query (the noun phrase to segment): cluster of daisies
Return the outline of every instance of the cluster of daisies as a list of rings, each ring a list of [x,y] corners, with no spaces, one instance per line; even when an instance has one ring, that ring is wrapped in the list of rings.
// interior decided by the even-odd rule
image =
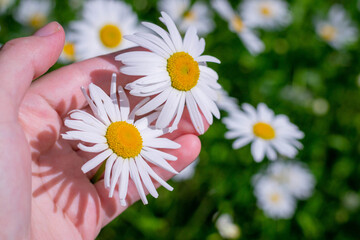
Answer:
[[[202,1],[196,1],[192,4],[190,0],[158,0],[158,10],[167,12],[179,27],[180,33],[185,33],[189,26],[194,26],[200,36],[204,36],[214,30],[215,24],[213,19],[215,11],[224,21],[228,22],[229,30],[236,33],[248,51],[253,55],[257,55],[265,50],[265,46],[259,35],[258,30],[273,31],[280,30],[288,26],[292,21],[292,15],[288,3],[284,0],[242,0],[236,9],[226,0],[211,0],[209,5]],[[137,15],[129,5],[120,0],[94,0],[90,1],[74,0],[69,0],[69,4],[76,6],[83,5],[81,18],[69,24],[67,31],[67,40],[62,54],[59,61],[65,63],[81,60],[126,48],[135,45],[122,37],[140,31]],[[335,49],[340,49],[357,40],[358,33],[357,28],[341,5],[335,4],[330,9],[327,17],[315,17],[314,22],[315,30],[319,37]],[[54,6],[53,1],[37,0],[22,0],[13,12],[14,17],[19,23],[36,29],[41,27],[49,21],[49,17]],[[14,4],[15,0],[2,0],[0,4],[0,13],[5,12]]]

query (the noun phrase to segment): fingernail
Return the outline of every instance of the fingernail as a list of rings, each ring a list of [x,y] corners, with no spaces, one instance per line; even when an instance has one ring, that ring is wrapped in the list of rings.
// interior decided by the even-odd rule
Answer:
[[[34,33],[33,35],[36,36],[44,37],[49,36],[55,33],[60,30],[61,27],[59,23],[55,22],[50,22],[52,23],[49,23]]]

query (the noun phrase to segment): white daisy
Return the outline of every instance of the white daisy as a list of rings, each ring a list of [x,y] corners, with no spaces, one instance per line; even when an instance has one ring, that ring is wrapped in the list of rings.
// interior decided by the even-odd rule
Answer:
[[[239,14],[235,12],[227,0],[212,0],[211,2],[213,7],[219,14],[223,19],[229,22],[229,27],[231,31],[236,33],[242,41],[245,46],[251,54],[256,55],[264,51],[265,47],[263,43],[259,38],[253,31],[253,30],[249,28],[248,24],[245,19],[242,18]]]
[[[214,23],[212,19],[212,15],[208,7],[205,3],[201,2],[196,2],[190,7],[190,0],[162,0],[158,2],[158,4],[160,11],[163,11],[169,14],[169,15],[175,22],[179,26],[179,30],[184,33],[190,26],[194,26],[197,30],[200,35],[206,35],[214,29]]]
[[[157,198],[158,194],[150,177],[151,177],[169,190],[173,189],[151,169],[147,162],[158,166],[175,174],[177,173],[166,160],[173,161],[177,159],[176,157],[158,150],[156,148],[178,149],[180,145],[168,139],[158,137],[166,133],[166,130],[155,129],[148,125],[158,116],[157,112],[140,119],[134,121],[135,111],[149,99],[145,99],[141,102],[130,112],[130,107],[128,99],[122,87],[119,85],[118,92],[119,98],[118,100],[116,89],[116,74],[113,74],[111,84],[110,97],[101,89],[93,84],[89,85],[90,98],[83,87],[82,90],[94,116],[82,110],[75,110],[70,113],[70,119],[65,119],[65,125],[74,130],[62,135],[64,139],[73,140],[79,140],[94,145],[90,146],[79,143],[78,145],[79,149],[88,152],[98,153],[98,155],[84,164],[81,169],[85,173],[89,172],[104,162],[105,166],[104,183],[106,188],[110,188],[109,197],[113,196],[114,190],[117,183],[119,187],[119,197],[122,205],[125,206],[129,177],[133,180],[144,204],[148,204],[143,186],[144,185],[151,195]]]
[[[14,13],[14,18],[20,23],[27,26],[30,26],[37,29],[42,27],[43,26],[48,22],[48,18],[51,10],[52,8],[51,1],[41,0],[22,0],[24,1],[20,1],[20,3],[18,7]]]
[[[326,42],[335,49],[339,49],[350,43],[355,42],[357,39],[358,32],[357,29],[351,20],[342,6],[338,4],[334,4],[331,8],[328,14],[328,19],[319,19],[315,20],[315,28],[318,35]]]
[[[220,215],[215,224],[221,236],[226,239],[237,239],[240,235],[240,229],[238,225],[233,222],[233,217],[228,214],[224,214]]]
[[[195,173],[196,168],[197,164],[198,166],[199,158],[198,158],[194,161],[184,169],[178,174],[171,179],[177,182],[185,181],[192,178],[193,177]]]
[[[137,29],[138,20],[136,15],[128,5],[120,1],[105,0],[91,0],[93,1],[88,1],[84,4],[83,13],[83,19],[70,23],[70,29],[72,30],[78,59],[84,59],[112,52],[133,46],[135,45],[130,42],[124,40],[123,36],[125,35],[134,33]]]
[[[257,109],[250,105],[245,103],[242,107],[244,111],[239,110],[222,120],[229,130],[224,136],[229,139],[237,138],[233,144],[233,148],[236,149],[240,148],[252,141],[251,152],[256,162],[262,161],[265,155],[271,160],[275,160],[277,157],[276,151],[281,155],[292,158],[297,154],[298,149],[302,148],[302,144],[296,140],[303,138],[304,134],[293,124],[289,120],[287,116],[283,115],[279,115],[275,116],[272,110],[269,109],[264,103],[260,103],[257,107]]]
[[[216,89],[222,87],[217,83],[218,77],[217,72],[206,66],[205,62],[211,62],[220,63],[220,61],[212,56],[202,55],[205,47],[205,40],[197,36],[195,27],[190,27],[187,31],[183,40],[172,19],[164,11],[160,19],[166,26],[169,33],[155,24],[144,22],[144,26],[154,31],[157,34],[147,33],[137,33],[126,38],[151,51],[136,51],[124,53],[117,56],[116,60],[122,61],[124,65],[120,70],[124,74],[136,76],[144,76],[133,82],[126,85],[132,95],[144,97],[159,94],[138,110],[135,115],[142,115],[150,112],[161,106],[162,110],[156,122],[156,128],[166,128],[173,119],[171,130],[175,130],[181,118],[185,105],[189,112],[193,124],[195,128],[200,134],[204,134],[204,125],[201,113],[204,115],[208,123],[212,125],[213,119],[213,115],[218,118],[220,117],[219,111],[214,101],[217,99]]]
[[[233,112],[237,111],[239,108],[237,99],[233,97],[230,97],[228,93],[222,88],[218,90],[217,91],[218,97],[216,103],[219,109],[222,110],[226,111],[230,114]]]
[[[275,181],[269,178],[265,177],[261,177],[256,182],[254,188],[254,193],[257,199],[257,203],[258,207],[264,211],[265,215],[271,218],[278,219],[288,219],[292,217],[294,213],[296,206],[296,202],[294,198],[283,188]]]
[[[0,0],[0,13],[4,13],[9,7],[13,5],[14,1],[15,0]]]
[[[60,62],[65,64],[68,63],[73,62],[77,60],[76,55],[76,53],[74,41],[72,41],[72,35],[71,33],[67,33],[66,35],[66,39],[63,50],[58,60]]]
[[[280,0],[245,0],[241,5],[241,12],[244,19],[250,27],[257,27],[270,30],[286,26],[291,22],[291,15],[288,9],[288,5],[286,1]]]
[[[275,181],[276,181],[290,193],[290,194],[299,199],[305,199],[311,196],[314,187],[315,181],[313,176],[306,167],[302,163],[294,161],[285,161],[279,160],[274,162],[268,167],[267,171],[267,175]]]

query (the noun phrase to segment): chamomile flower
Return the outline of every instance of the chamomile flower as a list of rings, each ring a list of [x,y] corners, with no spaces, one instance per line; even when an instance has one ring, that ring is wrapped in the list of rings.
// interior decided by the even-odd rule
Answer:
[[[218,90],[217,91],[218,97],[216,103],[219,109],[227,112],[230,114],[238,110],[238,102],[236,98],[232,97],[230,97],[228,93],[222,88]]]
[[[221,215],[220,215],[215,224],[221,236],[225,239],[235,239],[239,238],[241,234],[240,227],[236,224],[235,224],[231,215],[227,214],[223,214]]]
[[[120,1],[104,0],[93,0],[85,2],[83,10],[83,19],[70,23],[70,28],[73,34],[73,39],[75,43],[75,47],[77,52],[77,57],[80,59],[84,59],[112,52],[133,46],[135,45],[130,42],[124,40],[123,36],[125,35],[134,33],[137,29],[138,21],[137,17],[130,6]]]
[[[157,95],[137,111],[135,115],[141,115],[146,114],[162,106],[160,115],[156,122],[156,128],[162,128],[167,127],[173,119],[171,130],[176,129],[183,113],[185,105],[188,110],[193,124],[195,128],[200,134],[204,133],[204,125],[201,113],[204,115],[208,123],[212,125],[213,119],[213,115],[219,119],[220,114],[215,102],[217,98],[216,89],[222,87],[217,83],[218,77],[216,72],[205,65],[205,62],[212,62],[219,63],[220,61],[214,57],[205,55],[201,55],[205,47],[205,40],[197,36],[195,27],[190,27],[187,31],[183,40],[172,19],[163,11],[160,19],[166,26],[169,32],[154,24],[145,22],[144,26],[154,31],[157,34],[147,33],[137,33],[130,36],[126,36],[127,39],[151,51],[134,51],[121,54],[116,57],[116,60],[122,61],[124,65],[120,70],[124,74],[136,76],[144,76],[137,80],[126,85],[126,89],[130,89],[130,94],[142,97]]]
[[[75,45],[73,41],[71,40],[72,38],[71,32],[70,34],[66,34],[66,39],[63,50],[60,56],[58,61],[65,64],[68,63],[73,62],[77,60],[76,55]]]
[[[294,213],[296,206],[296,202],[294,198],[283,188],[275,181],[265,177],[260,177],[255,183],[254,189],[254,193],[257,199],[257,204],[260,209],[262,209],[267,216],[274,219],[288,219],[292,217]]]
[[[259,38],[249,26],[245,19],[242,18],[239,13],[235,12],[227,0],[212,0],[212,6],[219,14],[224,20],[228,21],[230,30],[238,35],[247,49],[252,55],[256,55],[264,51],[265,47],[263,43]]]
[[[14,2],[14,0],[0,0],[0,13],[4,13]]]
[[[41,0],[22,0],[24,1],[20,1],[20,3],[17,9],[14,13],[14,18],[20,23],[24,25],[32,27],[36,29],[40,28],[45,25],[48,21],[48,19],[50,12],[52,8],[51,1]]]
[[[110,188],[109,197],[113,196],[114,190],[117,183],[119,187],[119,196],[121,205],[125,206],[129,177],[133,180],[143,203],[147,205],[147,201],[143,185],[155,199],[158,195],[151,178],[152,178],[169,190],[173,188],[169,185],[154,172],[148,163],[156,165],[177,175],[177,173],[166,160],[173,161],[177,159],[176,157],[158,150],[157,148],[166,149],[178,149],[180,145],[166,138],[160,138],[160,136],[166,133],[166,129],[156,129],[148,126],[158,114],[157,112],[135,121],[134,118],[136,109],[149,99],[145,99],[130,112],[130,108],[128,99],[121,85],[116,92],[116,75],[113,74],[111,83],[110,98],[104,91],[94,84],[89,85],[90,98],[82,87],[82,90],[94,116],[82,110],[75,110],[70,113],[70,118],[65,120],[64,125],[75,130],[69,131],[62,135],[64,139],[73,140],[78,140],[91,144],[91,146],[80,143],[78,145],[79,149],[88,152],[97,153],[99,154],[87,162],[81,168],[84,173],[94,169],[102,163],[105,164],[104,183],[106,188]]]
[[[320,38],[326,42],[331,46],[336,49],[340,49],[344,47],[344,46],[357,40],[357,36],[358,34],[357,29],[351,20],[342,6],[338,4],[334,4],[331,8],[328,14],[328,19],[319,19],[315,20],[315,27],[316,31]]]
[[[269,109],[264,103],[260,103],[257,107],[257,109],[250,105],[245,103],[242,107],[244,111],[240,110],[223,119],[223,121],[229,130],[226,134],[225,137],[229,139],[237,138],[233,144],[233,148],[236,149],[240,148],[252,141],[251,152],[256,162],[262,161],[265,155],[271,160],[275,160],[277,157],[277,152],[281,155],[292,158],[297,154],[299,148],[302,148],[302,144],[297,140],[304,137],[304,134],[293,124],[289,120],[287,116],[283,115],[279,115],[275,116],[272,110]]]
[[[314,187],[315,181],[313,176],[305,166],[299,162],[293,161],[285,161],[279,160],[274,162],[268,167],[267,171],[267,175],[272,179],[277,182],[283,187],[292,195],[296,198],[301,199],[305,199],[311,196]]]
[[[257,27],[269,30],[278,29],[276,28],[287,26],[291,21],[291,15],[288,9],[288,5],[286,1],[280,0],[245,0],[241,6],[241,12],[244,19],[250,27]]]
[[[212,15],[209,8],[205,3],[197,1],[190,7],[190,0],[161,0],[158,5],[160,10],[165,12],[169,14],[169,15],[179,27],[179,30],[184,33],[190,26],[194,26],[197,30],[199,35],[205,35],[212,31],[214,27],[214,23],[212,19]]]

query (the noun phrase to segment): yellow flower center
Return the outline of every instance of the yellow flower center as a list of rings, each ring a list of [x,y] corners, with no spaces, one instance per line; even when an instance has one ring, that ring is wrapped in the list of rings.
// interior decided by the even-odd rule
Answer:
[[[270,140],[274,138],[275,136],[275,131],[272,126],[266,123],[261,122],[257,122],[259,123],[254,124],[253,129],[254,135],[261,138],[265,140]]]
[[[29,22],[30,26],[37,29],[38,28],[43,27],[41,26],[45,25],[47,19],[46,16],[40,13],[36,13],[34,14],[29,18]]]
[[[261,6],[260,10],[261,14],[267,17],[271,16],[272,15],[272,11],[271,10],[268,6],[264,5],[262,6]]]
[[[100,29],[99,34],[100,39],[104,46],[108,47],[109,48],[113,48],[117,47],[120,43],[122,39],[122,34],[119,28],[115,25],[111,24],[106,24],[108,25],[105,25]]]
[[[108,128],[105,136],[107,140],[108,145],[111,150],[119,156],[123,158],[132,158],[138,156],[140,153],[143,145],[143,141],[139,131],[135,126],[124,121],[119,121],[111,124]]]
[[[170,57],[167,61],[167,70],[171,79],[171,83],[172,87],[180,91],[188,91],[192,89],[197,83],[199,78],[200,72],[198,64],[188,53],[182,52],[176,52],[170,56]]]
[[[332,41],[335,37],[337,32],[336,28],[330,25],[325,25],[320,31],[320,35],[324,40],[328,41]]]
[[[270,201],[274,203],[278,203],[280,200],[280,195],[276,193],[272,194],[270,197]]]
[[[75,59],[75,49],[74,44],[70,42],[66,42],[63,49],[63,52],[69,59],[74,61]]]
[[[195,20],[196,16],[193,11],[186,11],[184,14],[184,18],[189,21],[191,21]]]
[[[237,32],[241,32],[243,30],[244,26],[243,22],[239,16],[234,16],[231,20],[231,24],[235,31]]]

